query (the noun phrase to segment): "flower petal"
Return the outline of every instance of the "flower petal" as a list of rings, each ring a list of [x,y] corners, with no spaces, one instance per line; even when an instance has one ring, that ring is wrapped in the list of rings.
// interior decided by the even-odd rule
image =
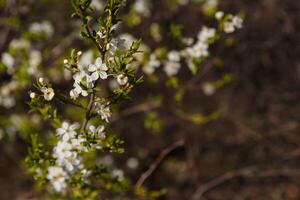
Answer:
[[[98,74],[100,74],[101,79],[107,79],[107,77],[108,77],[106,72],[102,71]]]
[[[88,94],[86,90],[82,90],[81,93],[83,97],[84,95],[84,97],[88,96]]]
[[[88,67],[88,71],[91,72],[92,72],[96,71],[96,66],[94,64],[90,64]]]
[[[62,128],[66,130],[67,129],[69,128],[69,123],[65,121],[62,123]]]
[[[72,123],[74,124],[70,125],[70,130],[73,130],[71,131],[76,130],[80,127],[79,123]]]
[[[93,81],[95,81],[99,79],[99,74],[97,72],[93,72],[95,73],[91,73],[93,74],[90,76]]]
[[[102,59],[99,57],[98,57],[95,62],[96,67],[97,66],[101,66],[102,64]]]
[[[107,64],[104,64],[100,66],[101,71],[107,71],[108,69],[106,65]]]
[[[56,131],[57,135],[61,136],[62,135],[65,133],[65,129],[61,128],[60,128],[56,129]]]

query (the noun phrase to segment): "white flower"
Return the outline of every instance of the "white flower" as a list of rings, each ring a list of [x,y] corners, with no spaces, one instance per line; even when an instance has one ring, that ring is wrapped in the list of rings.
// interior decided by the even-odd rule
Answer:
[[[179,62],[180,60],[180,53],[177,51],[170,51],[167,56],[169,61]]]
[[[60,159],[60,158],[56,160],[56,164],[61,165],[59,166],[64,166],[68,172],[74,172],[72,171],[77,170],[83,167],[82,166],[82,165],[79,158],[78,157],[78,156],[76,152],[72,152],[71,156],[70,157],[66,157],[62,159]]]
[[[75,84],[80,85],[80,84],[84,85],[88,88],[92,88],[94,87],[94,83],[91,77],[83,70],[81,70],[81,71],[73,75],[73,78],[75,82],[74,85],[75,88]]]
[[[53,35],[54,31],[53,27],[51,23],[47,21],[45,21],[41,23],[35,22],[30,25],[29,30],[31,33],[35,33],[35,34],[39,33],[43,33],[47,36],[49,37]]]
[[[139,164],[139,162],[136,158],[132,157],[128,159],[126,163],[129,168],[132,169],[137,169],[137,168]]]
[[[101,141],[105,139],[106,137],[104,130],[104,126],[101,125],[96,128],[95,126],[91,125],[90,124],[89,129],[92,134],[91,137],[93,137],[96,141],[97,143],[91,145],[93,146],[97,149],[101,149],[102,148],[100,144],[98,143]]]
[[[75,88],[70,91],[70,95],[71,99],[75,100],[79,97],[80,93],[79,94],[78,89],[76,90]]]
[[[71,90],[70,93],[71,98],[74,99],[78,98],[78,97],[80,94],[85,97],[88,96],[88,92],[79,85],[76,83],[74,83],[74,89]]]
[[[127,84],[128,81],[128,77],[126,76],[127,75],[121,74],[117,76],[117,80],[118,84],[122,86],[126,84]]]
[[[52,88],[48,88],[44,87],[40,90],[44,93],[44,99],[47,101],[51,101],[53,98],[55,94],[53,89]]]
[[[168,59],[165,64],[164,69],[164,70],[168,76],[172,76],[177,74],[181,66],[180,63],[180,53],[177,51],[170,51],[167,56]]]
[[[91,76],[90,76],[93,81],[95,81],[99,79],[100,76],[101,79],[105,79],[107,78],[107,74],[106,72],[108,69],[105,63],[103,63],[101,58],[99,57],[98,57],[95,62],[95,64],[90,64],[87,71],[92,72]]]
[[[93,52],[90,50],[86,52],[81,55],[79,60],[77,64],[80,71],[84,71],[87,70],[88,65],[91,63],[92,63],[93,59]]]
[[[60,141],[56,144],[58,145],[53,149],[53,157],[56,158],[56,163],[57,165],[65,167],[67,170],[67,171],[72,172],[75,168],[79,168],[81,164],[80,159],[79,161],[78,155],[76,151],[77,150],[74,145],[68,141]]]
[[[188,48],[187,50],[192,57],[199,58],[207,57],[209,55],[209,51],[208,50],[209,46],[208,43],[198,42],[191,48]]]
[[[13,57],[9,54],[5,52],[5,53],[2,54],[2,60],[1,60],[3,64],[7,67],[7,71],[9,74],[13,74],[14,72],[14,67],[13,69],[15,61]]]
[[[235,30],[234,24],[231,22],[224,22],[224,32],[227,33],[233,33]]]
[[[76,73],[73,75],[74,82],[78,84],[80,84],[87,75],[84,71],[80,71]]]
[[[3,106],[8,109],[12,107],[16,104],[16,100],[13,95],[12,93],[18,86],[17,82],[13,81],[12,81],[8,83],[3,85],[0,89],[0,105]]]
[[[73,152],[72,151],[72,145],[66,141],[60,141],[56,144],[58,145],[53,149],[54,154],[53,156],[58,159],[61,160],[63,160],[67,158],[72,156]]]
[[[81,171],[82,177],[84,182],[87,183],[89,183],[88,178],[92,173],[92,172],[93,171],[84,169],[82,170]]]
[[[121,34],[117,37],[123,40],[121,41],[125,41],[124,42],[125,49],[129,49],[134,41],[136,40],[132,35],[127,33],[122,33],[124,34]]]
[[[216,33],[216,29],[214,28],[209,28],[205,26],[204,26],[198,34],[198,40],[204,43],[210,42],[208,41],[213,38],[214,36],[215,38]]]
[[[118,169],[114,169],[112,172],[112,176],[120,181],[122,181],[124,178],[124,172],[122,170]]]
[[[3,97],[0,96],[0,105],[4,106],[6,109],[13,108],[11,107],[15,106],[16,102],[15,98],[13,96],[9,96]]]
[[[22,39],[13,39],[9,45],[10,48],[15,49],[28,49],[30,47],[30,43],[26,40]]]
[[[93,81],[89,75],[84,71],[81,71],[73,75],[74,82],[73,87],[74,87],[70,92],[70,97],[73,99],[77,99],[80,94],[85,97],[88,96],[88,93],[86,89],[81,87],[81,84],[87,86],[85,87],[90,88],[94,87],[94,85]]]
[[[40,52],[36,50],[32,50],[31,52],[30,50],[29,59],[29,68],[27,70],[30,75],[32,75],[36,74],[38,65],[41,63],[42,59],[41,52]]]
[[[47,180],[48,179],[50,181],[56,192],[63,192],[66,188],[67,187],[66,180],[68,177],[67,173],[66,173],[62,167],[56,166],[52,166],[48,168]]]
[[[208,96],[210,96],[214,94],[215,92],[215,88],[211,83],[207,82],[203,84],[202,89],[204,94]]]
[[[196,43],[193,45],[186,48],[181,52],[183,57],[184,57],[187,64],[189,68],[193,71],[195,67],[193,63],[193,59],[196,58],[202,59],[208,57],[209,55],[209,46],[212,41],[211,41],[215,36],[216,38],[216,29],[204,26],[198,34]]]
[[[33,99],[36,97],[36,93],[32,92],[30,94],[30,98]]]
[[[69,124],[69,123],[64,121],[62,124],[62,127],[57,129],[56,130],[57,135],[63,138],[64,141],[66,141],[70,139],[70,138],[74,138],[76,135],[76,130],[79,129],[80,125],[77,123]]]
[[[95,102],[95,111],[100,115],[101,119],[106,121],[107,123],[109,122],[109,118],[110,118],[112,114],[110,110],[109,104],[107,104],[109,103],[105,104],[99,102]]]
[[[235,16],[229,15],[229,20],[225,22],[224,21],[223,28],[224,32],[227,33],[232,33],[237,29],[238,29],[242,28],[243,20],[243,19],[237,16]]]
[[[225,12],[219,11],[215,13],[215,17],[217,20],[221,20],[223,18],[224,14],[224,13]]]
[[[237,16],[233,16],[232,20],[232,24],[233,23],[235,27],[239,29],[242,28],[243,23],[243,19]]]
[[[180,68],[180,63],[171,61],[170,61],[166,62],[166,63],[164,67],[164,70],[168,76],[172,76],[177,74]]]
[[[148,2],[145,1],[147,0],[138,0],[134,3],[133,8],[133,10],[137,13],[142,15],[146,17],[148,17],[150,15],[150,11],[149,7]]]
[[[127,43],[125,39],[119,38],[116,38],[112,39],[110,43],[107,44],[106,49],[109,50],[109,51],[112,56],[116,54],[114,53],[118,50],[126,50],[128,44]]]
[[[184,37],[183,39],[182,37],[182,42],[186,45],[192,45],[194,41],[194,39],[190,37]]]
[[[89,130],[93,133],[93,137],[98,138],[96,139],[104,140],[106,137],[104,130],[106,128],[102,125],[101,125],[96,128],[95,126],[91,125],[90,127],[89,125]]]
[[[71,144],[73,149],[75,149],[80,152],[87,151],[87,148],[88,147],[84,146],[84,142],[86,142],[86,139],[80,136],[77,138],[75,138],[71,139]]]
[[[104,3],[99,0],[92,0],[91,5],[91,7],[98,11],[100,11],[105,7]]]
[[[150,57],[149,62],[143,66],[143,72],[150,75],[151,74],[153,74],[156,68],[158,68],[160,65],[161,64],[159,60],[157,59],[155,54],[151,54]]]

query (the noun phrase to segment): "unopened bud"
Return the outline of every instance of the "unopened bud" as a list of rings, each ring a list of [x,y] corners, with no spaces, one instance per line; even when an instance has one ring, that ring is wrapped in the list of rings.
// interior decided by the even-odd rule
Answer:
[[[78,58],[79,57],[82,55],[82,51],[78,51],[77,54]]]
[[[38,80],[38,81],[41,85],[45,85],[45,79],[42,77],[41,76]]]
[[[32,92],[30,94],[30,98],[33,99],[36,97],[36,93]]]
[[[216,11],[215,17],[218,21],[219,20],[223,18],[224,14],[222,11],[218,11],[217,13]]]
[[[117,76],[117,81],[120,85],[124,86],[123,85],[127,84],[128,80],[128,77],[126,75],[122,74],[121,74]]]

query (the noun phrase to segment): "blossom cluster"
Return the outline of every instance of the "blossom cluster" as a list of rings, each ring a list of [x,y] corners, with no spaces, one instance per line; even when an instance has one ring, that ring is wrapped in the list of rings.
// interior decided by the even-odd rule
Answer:
[[[12,81],[7,84],[5,84],[1,87],[0,88],[0,105],[8,109],[9,108],[13,107],[16,103],[16,101],[14,97],[13,93],[18,86],[18,83],[16,81]]]
[[[87,64],[86,62],[82,62],[82,60],[77,63],[77,68],[75,73],[73,76],[74,83],[73,86],[74,87],[70,92],[70,97],[75,100],[81,95],[85,97],[89,95],[88,91],[89,89],[93,89],[96,85],[98,81],[98,79],[100,79],[104,80],[108,78],[108,69],[107,65],[103,61],[101,57],[97,57],[99,58],[96,58],[95,62],[91,64]],[[119,74],[115,76],[118,83],[122,86],[126,85],[128,81],[128,77],[123,74]],[[68,67],[69,67],[69,62],[66,58],[63,63]],[[77,57],[79,57],[83,54],[80,50],[78,53],[77,51]],[[119,44],[116,46],[119,47]]]
[[[145,74],[150,75],[154,73],[156,69],[163,65],[163,69],[167,76],[173,76],[177,75],[181,67],[181,59],[185,60],[186,64],[193,73],[197,70],[197,66],[210,55],[209,49],[210,45],[214,43],[218,38],[220,34],[216,28],[206,27],[208,26],[203,26],[197,35],[196,39],[188,37],[183,37],[181,42],[187,46],[180,50],[170,50],[167,54],[165,59],[157,57],[155,51],[151,52],[150,48],[145,44],[141,44],[140,50],[145,52],[144,55],[145,59],[139,53],[135,58],[135,65],[142,66],[142,70]],[[238,29],[242,28],[243,19],[238,16],[236,16],[229,14],[226,15],[221,11],[215,13],[215,18],[218,20],[221,32],[231,33]],[[131,41],[135,38],[129,34],[122,34],[118,36],[126,41]]]
[[[42,52],[35,47],[31,40],[30,35],[38,33],[44,35],[48,38],[52,36],[54,32],[54,29],[50,22],[46,21],[41,23],[35,22],[29,25],[29,30],[23,34],[25,35],[18,38],[12,39],[8,45],[7,51],[3,52],[0,56],[0,71],[5,71],[10,77],[11,75],[11,80],[2,85],[0,89],[0,105],[8,109],[13,107],[16,103],[17,92],[21,88],[25,88],[28,84],[28,80],[32,77],[36,78],[41,75],[39,68],[42,62]]]
[[[72,50],[69,57],[63,60],[65,70],[63,75],[73,82],[71,88],[68,92],[70,96],[61,94],[59,90],[54,90],[49,82],[43,78],[39,78],[35,86],[41,91],[44,101],[40,101],[39,95],[33,92],[30,93],[32,110],[39,111],[56,126],[62,126],[56,129],[55,145],[50,158],[44,158],[51,161],[43,166],[46,172],[46,178],[56,193],[64,194],[68,192],[72,193],[72,183],[78,184],[91,182],[91,174],[95,172],[90,166],[86,165],[93,155],[90,149],[121,153],[123,149],[118,147],[123,143],[120,139],[112,136],[106,137],[104,123],[109,123],[112,113],[112,106],[129,97],[129,92],[139,81],[135,73],[138,65],[146,75],[152,75],[161,65],[169,80],[174,80],[181,69],[181,65],[185,62],[191,71],[195,72],[197,67],[210,55],[209,48],[218,38],[222,32],[231,33],[242,26],[242,19],[236,16],[225,14],[221,12],[216,12],[216,18],[219,23],[219,29],[203,26],[195,38],[183,37],[177,38],[181,49],[158,48],[153,51],[146,44],[142,44],[129,34],[121,34],[116,38],[112,36],[119,28],[120,24],[116,14],[121,1],[115,0],[108,1],[103,16],[96,20],[92,20],[92,16],[88,16],[91,7],[97,10],[104,7],[101,1],[86,1],[72,0],[75,11],[73,15],[81,19],[81,36],[95,45],[97,51],[89,50],[85,52]],[[82,123],[70,123],[62,120],[70,117],[59,117],[55,104],[51,104],[54,97],[66,104],[72,105],[84,110]],[[135,12],[146,17],[150,16],[151,1],[143,0],[135,0],[130,8]],[[42,32],[49,36],[53,34],[47,23],[36,23],[30,26],[30,31],[35,34]],[[33,59],[29,64],[34,67],[29,73],[35,74],[35,70],[41,62],[39,58],[41,53],[32,51],[30,55]],[[110,175],[116,180],[120,181],[124,179],[124,173],[120,170],[115,168]],[[208,95],[212,95],[216,88],[213,83],[203,85],[204,92]],[[12,56],[2,55],[7,66],[13,66],[14,62]],[[127,164],[129,168],[137,168],[139,162],[135,159],[130,159]],[[115,83],[111,93],[107,92],[105,86],[113,82]],[[179,0],[179,5],[185,5],[189,0]],[[162,38],[155,33],[151,37]],[[101,119],[101,123],[95,124],[96,121]],[[98,27],[94,25],[94,21],[98,22]]]
[[[225,33],[233,33],[235,30],[243,28],[242,27],[243,23],[243,19],[241,17],[232,15],[233,14],[223,15],[225,14],[221,11],[219,11],[215,14],[215,18],[220,21],[221,21],[222,28]]]
[[[44,22],[36,22],[32,23],[29,27],[29,32],[35,34],[44,34],[48,37],[51,37],[53,35],[54,31],[53,27],[51,23],[47,21],[42,21]]]
[[[89,151],[90,147],[89,148],[86,146],[87,142],[87,137],[82,135],[78,134],[78,130],[81,126],[77,123],[70,124],[64,120],[60,128],[56,129],[56,133],[59,139],[56,145],[53,150],[53,158],[55,158],[55,165],[48,168],[47,180],[48,179],[57,193],[64,193],[68,185],[67,183],[68,179],[72,178],[76,173],[80,174],[84,182],[88,182],[87,178],[88,178],[91,173],[91,171],[84,168],[81,158],[82,153]],[[104,130],[104,126],[100,126],[96,127],[92,125],[89,126],[90,137],[99,142],[91,145],[97,149],[101,149],[100,141],[104,140],[106,136]]]

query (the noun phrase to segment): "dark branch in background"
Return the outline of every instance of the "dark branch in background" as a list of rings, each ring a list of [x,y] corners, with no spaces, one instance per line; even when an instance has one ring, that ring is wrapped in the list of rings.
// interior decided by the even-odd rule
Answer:
[[[170,145],[161,151],[161,152],[156,159],[152,162],[147,171],[144,172],[139,178],[135,185],[135,188],[137,188],[141,187],[148,177],[155,171],[166,156],[168,156],[171,152],[180,147],[183,147],[185,143],[185,141],[184,140],[180,140]]]
[[[244,168],[227,172],[224,174],[206,183],[199,186],[196,190],[192,196],[191,200],[199,200],[204,194],[217,187],[235,178],[250,178],[248,177],[264,178],[280,176],[285,176],[300,175],[300,170],[298,169],[290,169],[286,168],[280,169],[273,169],[261,170],[256,166],[250,166],[245,168]]]
[[[154,100],[155,101],[151,101],[139,104],[128,108],[119,113],[119,115],[113,118],[112,117],[111,123],[113,123],[119,120],[120,118],[132,115],[143,112],[147,112],[155,109],[160,107],[161,105],[162,104],[158,101]]]

